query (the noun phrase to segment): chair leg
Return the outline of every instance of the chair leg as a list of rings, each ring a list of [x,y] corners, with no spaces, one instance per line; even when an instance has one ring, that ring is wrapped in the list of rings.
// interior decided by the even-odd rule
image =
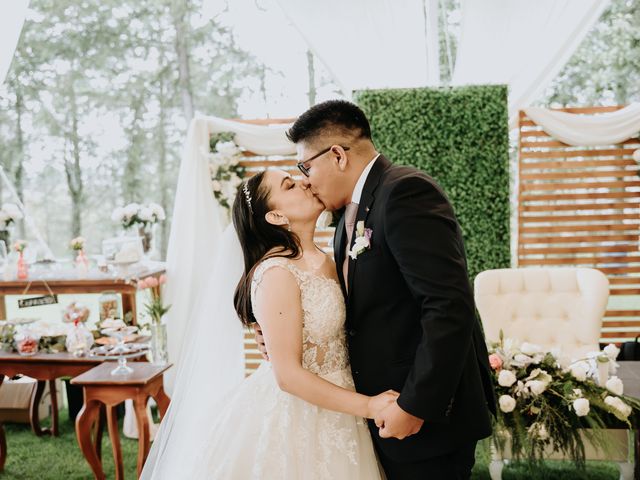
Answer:
[[[491,446],[491,461],[489,465],[489,472],[491,480],[502,480],[502,471],[504,467],[504,461],[492,441]]]
[[[618,462],[618,465],[620,473],[620,480],[632,480],[634,477],[634,464],[630,462]]]

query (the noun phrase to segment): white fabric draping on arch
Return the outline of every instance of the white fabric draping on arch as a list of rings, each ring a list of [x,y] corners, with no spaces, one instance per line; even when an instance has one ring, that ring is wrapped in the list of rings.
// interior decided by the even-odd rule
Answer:
[[[214,117],[199,116],[191,120],[180,166],[167,255],[167,284],[164,292],[166,303],[171,305],[167,320],[169,360],[175,364],[179,361],[184,334],[194,311],[194,306],[212,271],[216,253],[222,233],[228,221],[225,213],[213,196],[209,173],[208,157],[210,134],[220,132],[235,132],[235,141],[239,146],[258,154],[265,155],[295,153],[295,146],[284,136],[289,124],[278,124],[266,126],[248,124]],[[211,321],[217,323],[216,332],[222,338],[227,338],[231,345],[237,345],[237,355],[229,355],[229,351],[222,352],[216,367],[212,367],[210,381],[217,382],[216,375],[222,365],[227,370],[221,377],[230,378],[229,372],[235,372],[240,379],[243,375],[242,350],[243,346],[241,325],[234,311],[224,310],[211,311]],[[179,364],[165,376],[169,393],[171,392]]]
[[[461,36],[459,40],[456,63],[452,85],[475,84],[507,84],[509,88],[509,105],[510,127],[516,127],[518,110],[534,101],[565,64],[608,4],[608,0],[462,0]]]
[[[277,0],[285,14],[299,31],[313,52],[323,63],[347,96],[355,89],[377,88],[420,87],[429,84],[425,16],[425,5],[423,0]]]
[[[4,82],[7,73],[11,64],[24,22],[28,8],[29,0],[11,0],[10,7],[6,1],[0,17],[0,83]]]
[[[545,132],[563,142],[570,145],[581,145],[590,146],[616,144],[638,135],[640,131],[640,103],[635,103],[617,111],[590,115],[575,114],[535,107],[524,108],[524,111],[530,119],[542,127]]]

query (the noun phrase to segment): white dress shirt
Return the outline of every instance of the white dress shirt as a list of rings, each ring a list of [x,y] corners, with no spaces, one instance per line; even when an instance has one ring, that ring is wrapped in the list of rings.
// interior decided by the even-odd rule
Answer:
[[[364,186],[367,178],[375,162],[381,154],[378,154],[370,161],[362,172],[354,188],[352,195],[351,202],[359,204]]]

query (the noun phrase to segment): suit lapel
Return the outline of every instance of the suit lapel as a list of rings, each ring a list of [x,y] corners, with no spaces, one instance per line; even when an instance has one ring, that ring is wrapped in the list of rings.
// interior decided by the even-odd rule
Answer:
[[[381,154],[374,164],[365,182],[356,217],[356,227],[359,221],[364,221],[366,226],[366,221],[371,211],[375,198],[375,191],[381,179],[383,174],[392,164]],[[349,256],[348,281],[348,292],[352,292],[355,272],[357,265],[357,259],[353,259]],[[353,247],[357,234],[355,226],[349,249]],[[347,304],[348,306],[353,295],[347,295]],[[344,253],[341,254],[344,262]],[[342,250],[346,249],[343,245]],[[342,228],[344,231],[344,224]]]

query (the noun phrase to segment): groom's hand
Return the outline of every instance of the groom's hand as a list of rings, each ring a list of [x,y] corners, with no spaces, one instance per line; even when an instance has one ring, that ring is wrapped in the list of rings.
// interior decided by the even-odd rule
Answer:
[[[405,411],[395,402],[393,402],[376,416],[375,422],[379,429],[379,434],[381,438],[396,438],[401,440],[420,431],[424,421],[421,419],[410,414]]]
[[[255,340],[257,344],[259,350],[264,360],[269,361],[269,357],[267,352],[265,343],[261,328],[259,324],[255,322],[254,326]]]

